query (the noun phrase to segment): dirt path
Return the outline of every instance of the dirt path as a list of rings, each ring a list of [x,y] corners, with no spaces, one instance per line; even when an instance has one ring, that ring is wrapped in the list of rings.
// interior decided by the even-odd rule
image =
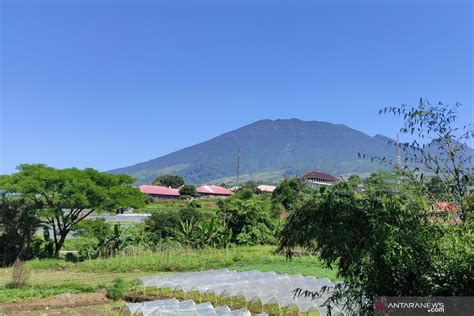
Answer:
[[[112,301],[108,300],[102,290],[94,293],[78,294],[63,294],[47,298],[23,301],[18,303],[6,303],[0,304],[0,315],[23,315],[27,316],[38,315],[85,315],[89,316],[98,315],[119,315],[121,310],[119,306],[114,306]]]

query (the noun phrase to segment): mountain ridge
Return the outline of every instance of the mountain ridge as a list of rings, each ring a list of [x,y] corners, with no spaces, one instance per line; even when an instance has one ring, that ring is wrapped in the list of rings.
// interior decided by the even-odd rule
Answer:
[[[260,120],[229,131],[205,141],[150,160],[110,171],[112,173],[125,173],[137,178],[138,183],[150,182],[159,175],[165,173],[171,173],[183,176],[187,182],[198,184],[212,181],[218,179],[229,179],[236,175],[237,152],[240,148],[240,173],[250,175],[254,174],[271,173],[275,176],[277,170],[282,177],[298,174],[313,169],[317,169],[336,174],[372,172],[386,168],[376,163],[372,163],[358,158],[359,151],[368,155],[387,156],[391,159],[395,159],[395,150],[387,144],[388,137],[381,135],[371,136],[346,125],[320,121],[305,121],[295,118],[290,119]]]

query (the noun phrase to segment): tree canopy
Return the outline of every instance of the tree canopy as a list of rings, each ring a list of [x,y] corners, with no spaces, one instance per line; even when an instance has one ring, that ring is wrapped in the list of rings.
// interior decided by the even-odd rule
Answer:
[[[57,169],[39,164],[34,165],[20,165],[17,173],[0,177],[0,190],[9,193],[18,194],[36,205],[35,210],[48,224],[53,231],[54,245],[54,255],[58,256],[66,237],[75,225],[94,212],[113,211],[119,208],[128,207],[138,207],[144,204],[144,196],[138,189],[130,186],[135,181],[131,176],[105,173],[89,168],[82,170],[74,168],[64,169]]]
[[[167,187],[175,188],[179,188],[185,184],[184,178],[180,176],[176,175],[166,174],[165,175],[161,175],[154,180],[153,183],[155,185],[159,185]]]

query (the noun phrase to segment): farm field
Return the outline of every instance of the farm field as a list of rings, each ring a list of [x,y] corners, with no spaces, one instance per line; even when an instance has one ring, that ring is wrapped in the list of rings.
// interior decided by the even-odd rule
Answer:
[[[275,247],[271,246],[256,246],[254,247],[239,247],[227,249],[205,249],[199,250],[177,249],[170,251],[132,256],[120,256],[108,259],[89,260],[77,263],[73,263],[58,259],[36,260],[29,261],[27,265],[31,273],[27,287],[20,289],[11,289],[7,287],[11,277],[11,268],[0,269],[0,285],[4,288],[0,292],[0,303],[19,302],[32,299],[45,298],[66,293],[74,294],[83,293],[91,293],[105,289],[115,278],[120,277],[126,281],[131,282],[141,276],[152,275],[166,273],[226,268],[241,271],[251,270],[272,271],[279,273],[313,275],[319,278],[325,277],[335,281],[337,271],[324,268],[319,260],[313,256],[295,257],[290,263],[283,255],[274,255]]]

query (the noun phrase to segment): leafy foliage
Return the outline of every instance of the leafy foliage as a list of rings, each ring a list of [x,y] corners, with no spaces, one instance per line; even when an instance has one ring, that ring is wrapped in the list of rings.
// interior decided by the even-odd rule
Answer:
[[[154,180],[153,183],[155,185],[159,185],[167,187],[175,188],[179,188],[185,184],[184,178],[180,176],[176,175],[164,174],[166,175],[161,175]]]
[[[289,255],[294,247],[303,247],[318,254],[328,268],[337,263],[339,267],[338,275],[343,278],[347,285],[339,287],[332,299],[337,300],[344,296],[351,303],[355,303],[368,311],[375,296],[383,296],[472,295],[472,272],[472,264],[474,257],[472,246],[472,231],[467,227],[454,227],[444,224],[433,223],[432,216],[428,211],[428,199],[418,191],[409,188],[386,191],[369,190],[364,194],[357,193],[346,183],[339,183],[335,187],[322,191],[317,191],[299,207],[292,211],[281,235],[280,249],[287,249]],[[404,186],[398,182],[392,186]],[[449,247],[454,241],[457,247]]]
[[[196,197],[197,195],[196,187],[193,185],[192,185],[186,184],[188,185],[184,185],[179,189],[179,193],[183,196]]]
[[[128,292],[130,287],[128,283],[121,278],[116,278],[115,280],[114,278],[112,285],[106,288],[106,296],[114,301],[122,299],[127,293]]]
[[[223,219],[226,226],[233,232],[232,241],[237,244],[251,245],[262,244],[268,241],[271,237],[271,230],[273,226],[269,213],[264,210],[261,204],[254,199],[250,199],[244,200],[237,197],[233,197],[226,200],[221,206],[217,214]]]
[[[41,250],[41,242],[34,238],[35,232],[40,226],[40,219],[35,211],[38,207],[34,202],[29,200],[24,197],[15,195],[11,195],[3,193],[0,197],[0,254],[0,265],[8,265],[14,262],[18,259],[23,260],[28,260],[38,255]]]
[[[277,186],[272,195],[272,200],[279,203],[283,205],[285,209],[289,210],[296,202],[300,196],[300,194],[304,187],[305,186],[303,182],[296,178],[284,179],[278,186]]]
[[[53,230],[54,250],[54,256],[58,256],[67,236],[75,225],[94,212],[113,211],[118,208],[129,207],[138,207],[144,204],[143,194],[137,189],[130,186],[134,179],[126,175],[116,175],[100,172],[90,168],[81,170],[75,168],[67,169],[56,169],[42,165],[19,165],[19,172],[7,176],[3,176],[0,180],[0,189],[13,194],[19,194],[31,204],[36,206],[34,211],[44,218]]]
[[[182,227],[182,223],[190,222],[194,223],[197,222],[201,222],[213,216],[213,214],[194,207],[189,207],[187,208],[181,208],[176,211],[164,211],[153,213],[151,217],[146,220],[145,224],[149,239],[155,243],[157,243],[165,239],[177,239],[177,233]]]
[[[445,190],[451,194],[453,200],[461,206],[460,217],[465,220],[469,215],[466,211],[464,203],[465,199],[468,194],[467,186],[474,170],[472,163],[473,152],[466,143],[474,137],[474,129],[471,124],[460,127],[456,126],[457,111],[461,104],[448,105],[441,102],[433,106],[428,100],[420,99],[416,106],[404,105],[397,107],[387,107],[381,110],[380,113],[387,113],[403,117],[404,123],[399,132],[416,138],[403,146],[408,149],[402,166],[385,158],[381,159],[396,167],[398,171],[403,171],[410,175],[417,171],[421,171],[419,167],[412,168],[408,162],[416,162],[420,163],[442,180],[436,184],[445,186]],[[430,141],[424,145],[419,142]]]

